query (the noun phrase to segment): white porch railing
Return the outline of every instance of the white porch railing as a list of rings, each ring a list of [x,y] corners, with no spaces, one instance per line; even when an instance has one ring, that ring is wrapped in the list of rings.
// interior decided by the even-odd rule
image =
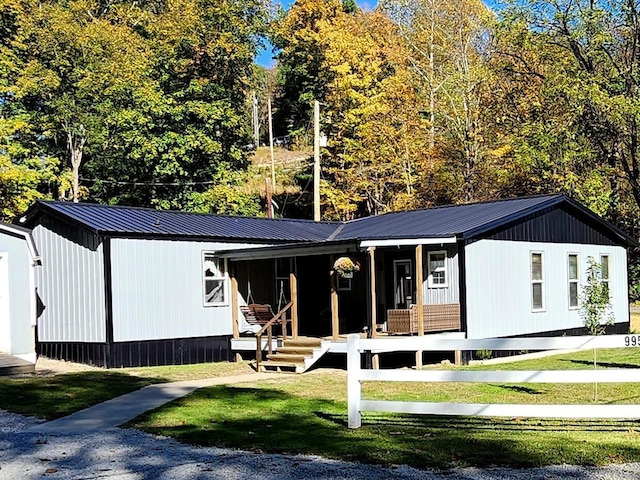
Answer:
[[[366,411],[438,415],[454,415],[500,417],[587,418],[640,419],[640,405],[597,405],[486,404],[368,400],[362,399],[361,381],[413,382],[473,382],[522,383],[617,383],[640,382],[640,369],[619,369],[548,371],[485,371],[370,370],[361,368],[361,353],[366,352],[379,353],[401,351],[507,350],[511,351],[572,349],[583,350],[598,348],[640,348],[640,335],[626,335],[484,339],[448,339],[423,337],[363,339],[358,335],[348,335],[346,344],[332,344],[331,352],[347,352],[348,386],[348,426],[355,429],[361,427],[361,412]]]

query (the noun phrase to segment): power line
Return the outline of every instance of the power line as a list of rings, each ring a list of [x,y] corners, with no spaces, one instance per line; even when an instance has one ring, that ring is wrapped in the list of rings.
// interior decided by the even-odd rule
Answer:
[[[99,182],[108,184],[119,185],[144,186],[187,186],[206,185],[210,185],[220,183],[216,181],[187,182],[134,182],[124,181],[108,180],[88,178],[84,177],[80,177],[80,181],[93,182]]]

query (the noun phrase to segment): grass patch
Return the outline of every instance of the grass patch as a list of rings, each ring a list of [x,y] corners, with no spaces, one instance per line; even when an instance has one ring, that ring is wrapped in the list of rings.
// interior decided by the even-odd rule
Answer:
[[[631,312],[630,315],[630,331],[633,333],[640,333],[640,313],[638,312]]]
[[[16,413],[30,415],[49,420],[59,418],[96,404],[138,389],[161,380],[160,379],[140,378],[120,373],[105,370],[64,374],[51,377],[38,377],[0,378],[0,408]]]
[[[301,453],[380,464],[408,464],[419,468],[434,467],[508,465],[518,467],[560,464],[598,465],[640,461],[640,423],[624,421],[574,421],[411,416],[364,413],[362,428],[355,430],[346,429],[346,371],[317,372],[300,376],[279,377],[272,380],[235,386],[220,386],[202,389],[134,420],[130,425],[153,433],[171,436],[185,443],[279,453]],[[433,384],[368,382],[363,385],[363,398],[500,403],[592,403],[594,385],[517,384]],[[592,351],[507,364],[464,368],[503,369],[587,369],[591,367]],[[599,368],[637,368],[640,364],[640,349],[598,350]],[[599,403],[640,403],[640,385],[600,384]]]
[[[129,375],[148,378],[160,378],[167,382],[191,380],[195,380],[208,378],[246,374],[255,372],[247,363],[241,362],[221,362],[217,363],[208,363],[188,365],[182,365],[147,367],[125,368],[116,371]]]
[[[0,408],[15,413],[30,415],[49,420],[59,418],[96,404],[141,388],[149,384],[207,378],[253,372],[245,363],[222,363],[158,367],[147,367],[92,371],[60,374],[53,376],[25,375],[17,377],[0,377]]]

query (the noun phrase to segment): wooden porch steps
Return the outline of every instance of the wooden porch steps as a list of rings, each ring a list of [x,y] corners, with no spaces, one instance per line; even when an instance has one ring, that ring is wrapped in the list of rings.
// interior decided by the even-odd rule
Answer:
[[[283,346],[278,348],[276,352],[267,355],[267,360],[260,363],[260,371],[272,371],[281,372],[302,373],[307,370],[320,358],[328,351],[330,342],[324,341],[318,338],[302,337],[295,339],[288,339],[283,341]]]
[[[0,353],[0,376],[9,375],[15,375],[27,373],[33,373],[35,370],[35,364],[14,356],[6,354]]]

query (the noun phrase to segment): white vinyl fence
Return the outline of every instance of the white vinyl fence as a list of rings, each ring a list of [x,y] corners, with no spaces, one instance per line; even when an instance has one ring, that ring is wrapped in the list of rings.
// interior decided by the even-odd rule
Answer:
[[[511,351],[572,349],[583,350],[598,348],[640,348],[640,335],[625,335],[482,339],[450,339],[422,337],[363,339],[357,334],[348,336],[346,345],[332,344],[331,352],[347,352],[348,386],[348,426],[355,429],[361,427],[361,412],[366,411],[437,415],[454,415],[500,417],[588,418],[640,419],[640,405],[598,405],[487,404],[366,400],[361,397],[361,381],[414,382],[473,382],[518,383],[609,383],[640,382],[640,368],[568,370],[564,371],[439,371],[394,369],[384,370],[361,369],[361,355],[365,352],[380,353],[389,352],[477,350],[507,350]]]

